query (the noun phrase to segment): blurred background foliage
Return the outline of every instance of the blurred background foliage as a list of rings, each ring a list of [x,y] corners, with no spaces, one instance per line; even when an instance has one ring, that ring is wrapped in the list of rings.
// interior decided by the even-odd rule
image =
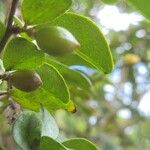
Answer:
[[[115,68],[111,74],[106,75],[93,69],[92,67],[81,60],[79,60],[79,65],[74,65],[74,59],[79,59],[69,55],[68,58],[62,58],[62,62],[68,65],[72,68],[80,71],[87,75],[93,84],[88,91],[78,87],[74,88],[74,85],[70,90],[72,100],[77,104],[77,113],[71,114],[63,110],[57,111],[54,115],[59,126],[62,137],[84,137],[94,142],[103,150],[150,150],[150,92],[150,27],[150,23],[136,10],[125,1],[127,0],[121,0],[117,2],[115,0],[111,0],[111,3],[108,3],[108,0],[85,0],[75,0],[71,11],[88,16],[97,23],[109,42],[115,63]],[[6,149],[11,150],[17,149],[10,135],[10,128],[4,115],[0,115],[0,145],[5,145]],[[3,22],[7,13],[4,8],[8,7],[5,0],[0,0],[0,18]],[[2,107],[1,102],[0,105]]]

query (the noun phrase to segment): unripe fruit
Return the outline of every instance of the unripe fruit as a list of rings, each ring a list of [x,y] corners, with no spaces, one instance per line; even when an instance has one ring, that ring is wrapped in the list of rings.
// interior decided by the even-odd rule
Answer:
[[[41,84],[42,86],[42,81],[40,77],[36,72],[27,70],[24,70],[20,71],[16,71],[10,74],[10,77],[9,75],[8,79],[11,85],[15,87],[20,90],[27,92],[30,92],[36,90]]]
[[[42,28],[36,31],[35,30],[34,36],[36,40],[39,47],[48,54],[52,55],[53,56],[58,56],[65,55],[65,54],[73,52],[76,49],[80,47],[80,45],[78,41],[75,38],[69,31],[64,28],[56,26],[49,26],[51,27]]]

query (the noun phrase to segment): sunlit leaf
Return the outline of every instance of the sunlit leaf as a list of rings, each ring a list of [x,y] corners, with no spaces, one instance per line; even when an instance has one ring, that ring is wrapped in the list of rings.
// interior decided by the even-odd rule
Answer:
[[[112,71],[113,67],[113,62],[111,53],[107,42],[104,36],[96,24],[89,19],[83,16],[78,15],[73,13],[67,13],[55,20],[54,24],[60,26],[61,26],[69,30],[76,38],[79,42],[81,46],[76,52],[78,55],[84,59],[89,62],[98,69],[103,71],[104,73],[108,73]]]
[[[80,87],[84,89],[89,89],[91,84],[90,80],[83,74],[75,70],[69,68],[63,64],[58,62],[58,61],[55,60],[50,58],[51,57],[46,57],[46,59],[47,63],[48,63],[55,67],[61,74],[64,78],[67,84],[72,86],[73,85],[77,86],[75,87]]]
[[[44,62],[45,57],[43,52],[39,51],[35,45],[27,40],[23,38],[18,37],[9,41],[9,42],[6,46],[4,50],[3,59],[5,69],[9,70],[12,69],[35,69],[42,65]]]
[[[23,92],[19,90],[15,89],[13,89],[12,94],[13,99],[18,102],[21,106],[35,111],[39,111],[41,104],[49,111],[54,111],[58,109],[66,109],[69,111],[73,111],[75,108],[74,104],[70,101],[70,97],[69,94],[68,89],[64,80],[60,74],[56,69],[51,66],[44,64],[38,71],[38,72],[40,75],[43,82],[43,85],[35,91],[31,92]]]
[[[41,138],[40,149],[38,150],[67,150],[64,146],[55,140],[51,138],[47,137],[43,137]]]
[[[71,7],[72,1],[70,0],[23,0],[22,7],[22,11],[23,17],[26,23],[29,24],[41,24],[46,23],[51,21],[62,14],[63,14]]]
[[[150,9],[149,0],[128,0],[132,5],[134,7],[142,13],[146,18],[150,20],[150,10],[149,12]]]
[[[98,148],[91,142],[85,139],[81,138],[73,138],[75,139],[70,139],[62,143],[62,144],[68,148],[75,150],[86,150],[84,149],[89,150],[98,150]]]

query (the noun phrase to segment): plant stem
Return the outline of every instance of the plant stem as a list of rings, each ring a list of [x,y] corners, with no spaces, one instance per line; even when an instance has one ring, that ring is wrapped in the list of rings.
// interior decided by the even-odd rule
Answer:
[[[6,44],[8,40],[12,34],[12,29],[13,17],[15,13],[17,5],[17,4],[19,0],[12,0],[11,10],[10,11],[7,24],[6,30],[4,35],[1,41],[0,42],[0,53],[1,53]]]
[[[0,94],[0,96],[7,95],[9,93],[6,91],[1,91]]]

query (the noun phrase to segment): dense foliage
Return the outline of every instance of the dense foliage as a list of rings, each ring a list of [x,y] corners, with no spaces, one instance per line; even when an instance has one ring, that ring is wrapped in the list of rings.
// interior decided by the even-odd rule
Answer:
[[[99,148],[106,150],[120,149],[127,149],[131,150],[145,148],[145,150],[150,146],[148,140],[149,139],[148,128],[149,120],[137,108],[143,95],[147,89],[145,80],[141,83],[146,85],[140,90],[141,84],[137,79],[139,76],[139,66],[142,65],[149,71],[149,41],[148,34],[142,39],[135,38],[134,34],[138,31],[144,29],[146,35],[148,32],[149,22],[143,21],[140,26],[130,27],[128,32],[116,32],[111,29],[105,37],[97,24],[87,17],[91,17],[97,22],[96,16],[91,16],[93,10],[105,5],[104,3],[118,6],[121,9],[129,12],[136,9],[149,20],[150,15],[149,12],[149,7],[146,0],[141,1],[127,0],[129,1],[105,0],[101,1],[95,0],[76,1],[66,0],[24,0],[21,2],[17,0],[12,0],[12,4],[2,1],[0,4],[4,6],[4,3],[8,7],[7,11],[1,10],[0,35],[1,67],[1,92],[0,111],[5,115],[1,115],[2,128],[8,131],[11,130],[11,135],[15,141],[16,145],[10,140],[10,136],[7,137],[6,131],[2,131],[2,142],[0,142],[2,149],[42,150],[74,149],[79,150],[96,150]],[[132,115],[128,118],[121,118],[118,113],[125,110]],[[128,95],[125,90],[125,86],[131,87],[132,84],[132,93]],[[116,75],[121,77],[118,82],[112,81]],[[122,45],[131,45],[126,51]],[[6,119],[12,127],[6,127]],[[98,145],[96,147],[93,143],[85,139],[90,139]],[[126,98],[130,99],[130,103],[126,103]],[[112,73],[114,64],[115,60],[116,66]],[[146,82],[150,76],[146,75]],[[106,39],[106,38],[109,39],[110,47]],[[56,121],[52,116],[55,115]],[[16,9],[19,13],[15,13]],[[119,51],[119,47],[123,48]],[[9,138],[8,143],[6,138]],[[112,50],[111,55],[110,46]],[[142,51],[139,51],[141,47]]]

